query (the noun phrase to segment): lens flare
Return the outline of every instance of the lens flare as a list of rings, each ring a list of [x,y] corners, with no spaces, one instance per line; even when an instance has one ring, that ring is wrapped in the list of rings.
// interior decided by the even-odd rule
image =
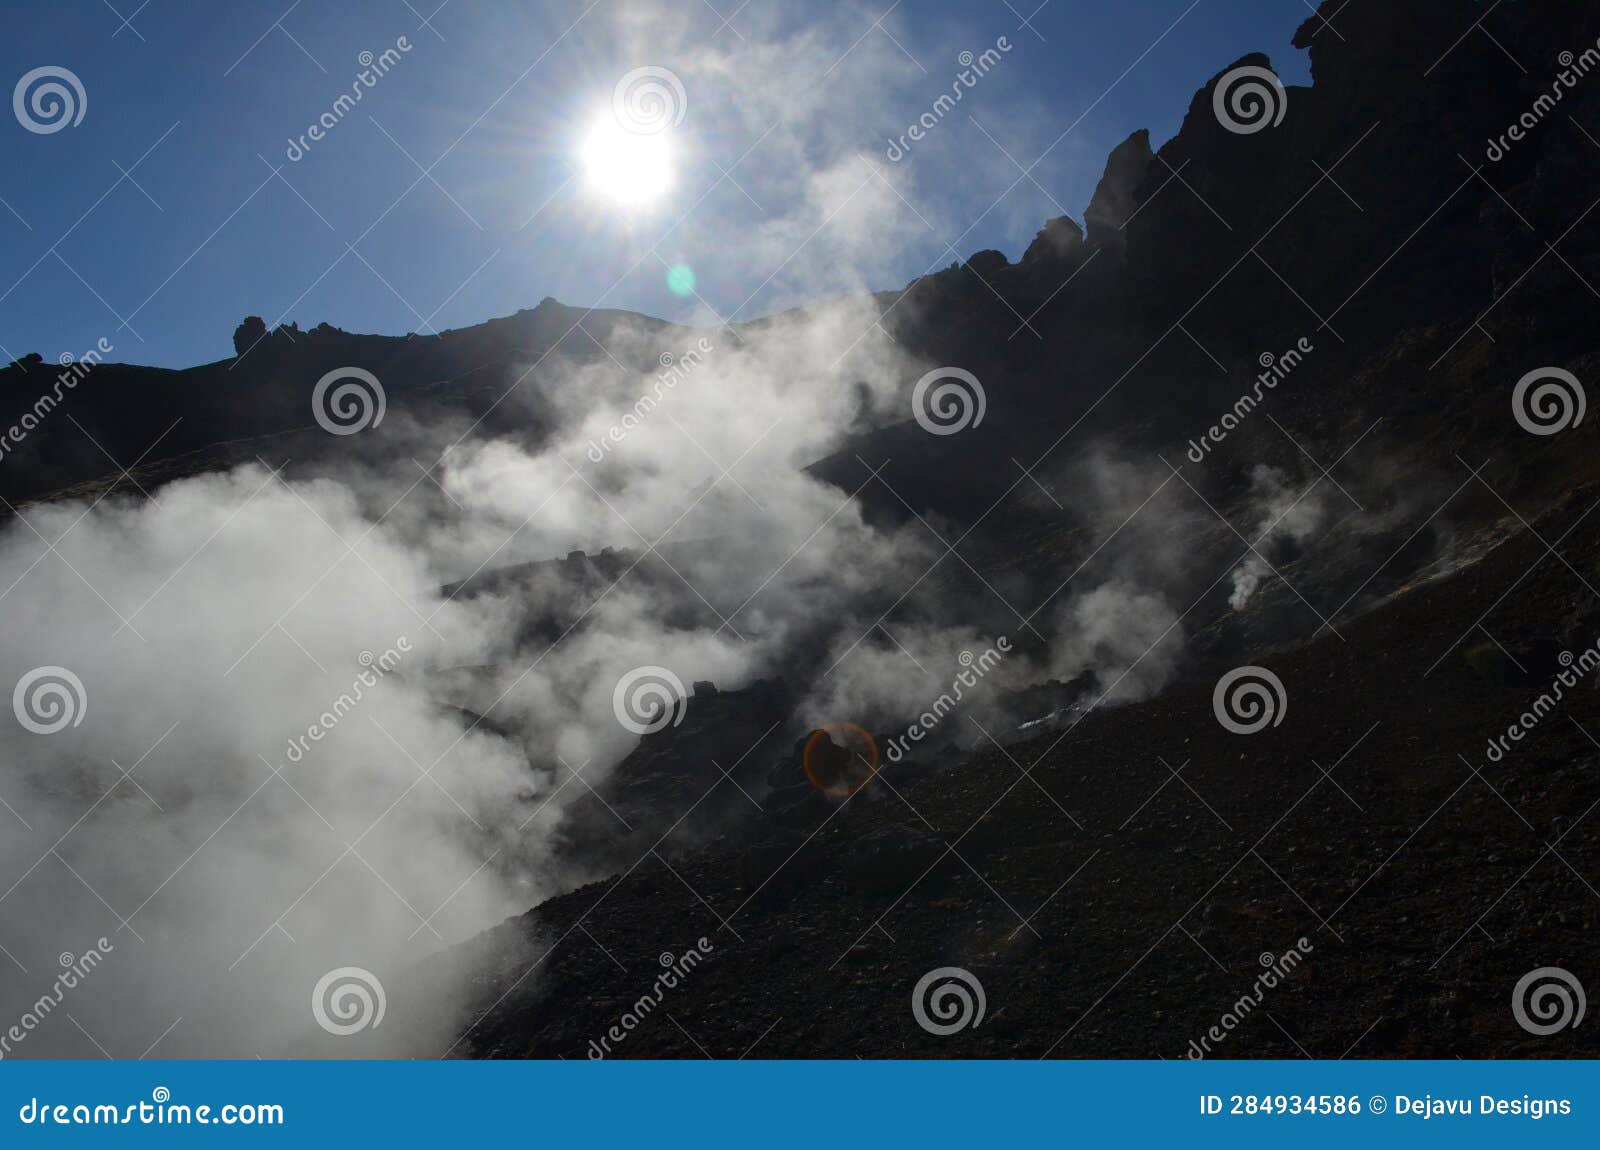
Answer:
[[[874,739],[865,729],[853,723],[841,722],[814,730],[806,742],[802,754],[802,764],[809,782],[820,792],[832,798],[847,798],[866,786],[876,774],[879,763],[879,753]]]
[[[666,281],[668,289],[675,295],[682,297],[691,295],[695,292],[696,278],[693,269],[686,264],[678,264],[669,269]]]

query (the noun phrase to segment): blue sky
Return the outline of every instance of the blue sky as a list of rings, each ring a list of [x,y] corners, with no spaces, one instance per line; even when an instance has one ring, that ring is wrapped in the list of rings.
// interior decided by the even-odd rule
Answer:
[[[1175,131],[1196,87],[1247,50],[1267,51],[1286,84],[1308,83],[1305,59],[1288,41],[1310,10],[1302,0],[983,1],[877,0],[865,5],[766,0],[488,2],[484,0],[235,0],[226,4],[149,0],[1,3],[0,73],[8,87],[44,65],[68,69],[84,87],[83,120],[50,133],[26,131],[15,114],[0,119],[0,356],[78,354],[107,338],[116,360],[182,367],[231,355],[230,333],[244,315],[392,334],[465,326],[555,297],[695,322],[744,319],[844,291],[890,288],[984,247],[1017,256],[1048,216],[1082,213],[1111,147],[1140,127],[1160,142]],[[681,120],[668,130],[674,186],[645,206],[622,206],[596,191],[579,157],[589,128],[609,114],[619,77],[642,66],[670,70],[681,85]],[[1010,48],[899,163],[886,159],[886,147],[956,82],[962,52],[982,53],[1004,36]],[[363,53],[394,48],[402,36],[410,47],[320,139],[291,159],[295,140],[360,80]],[[693,268],[693,294],[668,290],[672,267]]]

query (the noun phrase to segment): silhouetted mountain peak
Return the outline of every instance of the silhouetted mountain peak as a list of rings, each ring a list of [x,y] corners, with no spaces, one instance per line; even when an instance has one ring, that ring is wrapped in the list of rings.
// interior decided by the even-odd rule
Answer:
[[[973,254],[966,260],[966,266],[974,272],[987,279],[997,272],[1010,266],[1010,261],[1004,253],[993,249],[987,249]]]
[[[1084,233],[1082,228],[1067,215],[1048,220],[1024,253],[1020,262],[1024,264],[1034,264],[1043,260],[1066,258],[1077,252],[1084,245]]]
[[[1110,152],[1104,171],[1085,214],[1086,239],[1090,247],[1121,247],[1124,237],[1123,228],[1137,207],[1136,190],[1142,182],[1154,158],[1150,145],[1148,129],[1139,129]]]

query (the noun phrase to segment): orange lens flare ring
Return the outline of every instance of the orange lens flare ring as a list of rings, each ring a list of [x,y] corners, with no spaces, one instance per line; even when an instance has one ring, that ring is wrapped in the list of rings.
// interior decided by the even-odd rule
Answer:
[[[807,741],[803,751],[803,764],[806,775],[812,786],[825,795],[835,798],[848,798],[864,788],[876,774],[880,759],[876,743],[868,732],[855,723],[834,723],[814,731]],[[848,756],[848,769],[839,772],[835,756],[841,751]]]

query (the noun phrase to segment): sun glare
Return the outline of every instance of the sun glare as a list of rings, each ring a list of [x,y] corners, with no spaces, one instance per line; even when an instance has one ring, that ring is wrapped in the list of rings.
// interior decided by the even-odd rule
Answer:
[[[628,131],[608,115],[598,121],[590,130],[582,146],[581,157],[589,189],[596,194],[628,207],[644,207],[656,201],[672,187],[673,175],[670,150],[666,138],[658,134],[640,134]]]

